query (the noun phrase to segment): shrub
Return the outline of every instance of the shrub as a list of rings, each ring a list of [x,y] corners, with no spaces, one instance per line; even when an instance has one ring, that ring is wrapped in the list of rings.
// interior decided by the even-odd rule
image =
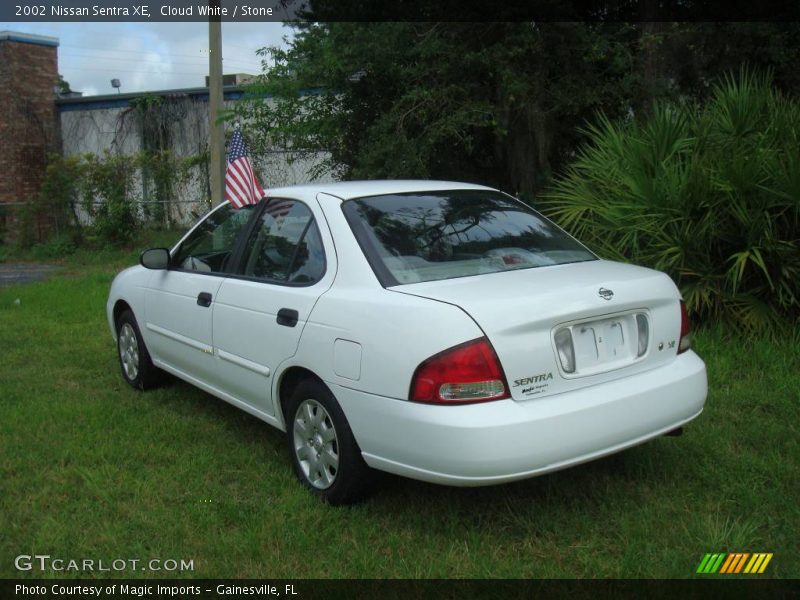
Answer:
[[[80,182],[83,171],[80,157],[62,157],[55,155],[50,155],[39,193],[31,198],[17,213],[20,219],[14,242],[15,246],[29,248],[42,239],[43,231],[58,238],[74,240],[78,238],[80,234],[77,216],[77,210],[80,200]]]
[[[21,212],[24,220],[19,245],[29,248],[42,239],[41,232],[36,231],[37,222],[45,222],[52,225],[48,232],[62,242],[67,241],[73,246],[89,240],[95,246],[124,244],[132,240],[145,221],[170,224],[169,203],[176,201],[180,189],[192,181],[193,172],[200,170],[207,161],[207,154],[178,156],[166,151],[126,155],[119,155],[108,152],[101,154],[63,157],[56,155],[50,157],[39,195],[26,205]],[[141,198],[143,186],[154,200],[143,202]],[[47,254],[49,241],[40,244],[36,252]]]
[[[706,105],[662,103],[640,119],[612,122],[600,114],[597,123],[584,129],[589,141],[580,149],[574,163],[541,200],[542,210],[605,257],[647,265],[668,272],[679,286],[690,310],[706,322],[725,321],[745,332],[774,331],[787,321],[796,324],[800,313],[800,102],[771,87],[770,76],[743,69],[738,77],[729,76],[715,86]]]
[[[45,242],[35,244],[31,249],[31,254],[34,259],[58,259],[75,253],[77,249],[75,242],[68,236],[61,235],[51,238]]]

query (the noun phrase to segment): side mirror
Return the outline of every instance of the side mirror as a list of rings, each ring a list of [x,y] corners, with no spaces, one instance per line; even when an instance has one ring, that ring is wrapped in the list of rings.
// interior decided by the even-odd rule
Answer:
[[[150,269],[159,270],[168,269],[170,258],[169,250],[165,248],[152,248],[143,252],[140,256],[140,264],[146,268]]]

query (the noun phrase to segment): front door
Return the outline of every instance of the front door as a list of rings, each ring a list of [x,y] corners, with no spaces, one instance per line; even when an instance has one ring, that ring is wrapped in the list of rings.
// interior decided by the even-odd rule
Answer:
[[[145,323],[148,339],[148,348],[155,363],[179,372],[188,377],[211,385],[215,371],[213,351],[212,318],[214,303],[229,266],[237,240],[254,211],[253,205],[238,210],[225,203],[212,212],[191,231],[171,254],[171,265],[169,269],[154,273],[145,292]]]

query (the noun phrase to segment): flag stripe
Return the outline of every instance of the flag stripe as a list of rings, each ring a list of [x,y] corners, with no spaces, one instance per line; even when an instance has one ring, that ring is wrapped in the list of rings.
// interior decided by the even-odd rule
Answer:
[[[270,199],[265,209],[266,212],[276,218],[286,216],[289,212],[296,202],[289,200],[282,200]]]
[[[239,209],[246,201],[246,197],[244,193],[237,183],[232,180],[230,180],[227,187],[230,191],[230,200],[235,203]]]
[[[240,201],[245,204],[252,203],[258,200],[249,200],[254,197],[252,181],[253,176],[248,171],[247,166],[242,164],[242,158],[230,164],[230,183],[235,189]]]
[[[247,197],[245,191],[245,187],[240,180],[235,172],[235,167],[231,166],[229,169],[226,184],[231,190],[233,198],[235,198],[236,202],[240,205],[247,202]]]
[[[233,191],[233,193],[239,203],[247,203],[247,187],[236,170],[236,166],[232,164],[230,168],[231,172],[228,183]]]
[[[229,144],[228,161],[225,176],[225,198],[236,208],[241,208],[248,204],[255,204],[266,194],[259,183],[254,170],[249,160],[245,143],[240,130],[236,128]]]
[[[229,196],[232,201],[236,203],[238,207],[241,207],[242,202],[246,199],[244,195],[242,190],[237,182],[231,174],[226,180],[226,188],[229,192]]]

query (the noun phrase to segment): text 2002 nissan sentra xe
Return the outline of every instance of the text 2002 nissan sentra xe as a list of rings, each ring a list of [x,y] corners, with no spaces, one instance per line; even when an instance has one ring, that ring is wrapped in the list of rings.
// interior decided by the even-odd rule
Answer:
[[[121,272],[113,282],[107,308],[124,378],[138,389],[153,385],[165,370],[285,431],[296,474],[309,489],[331,503],[349,503],[364,494],[374,469],[438,483],[469,486],[506,482],[553,471],[619,451],[681,427],[702,412],[707,390],[704,362],[690,350],[689,325],[678,289],[666,275],[649,269],[602,260],[530,207],[494,189],[462,183],[419,181],[378,181],[310,185],[272,190],[259,204],[238,209],[223,203],[194,226],[173,249],[148,249],[137,266]]]

